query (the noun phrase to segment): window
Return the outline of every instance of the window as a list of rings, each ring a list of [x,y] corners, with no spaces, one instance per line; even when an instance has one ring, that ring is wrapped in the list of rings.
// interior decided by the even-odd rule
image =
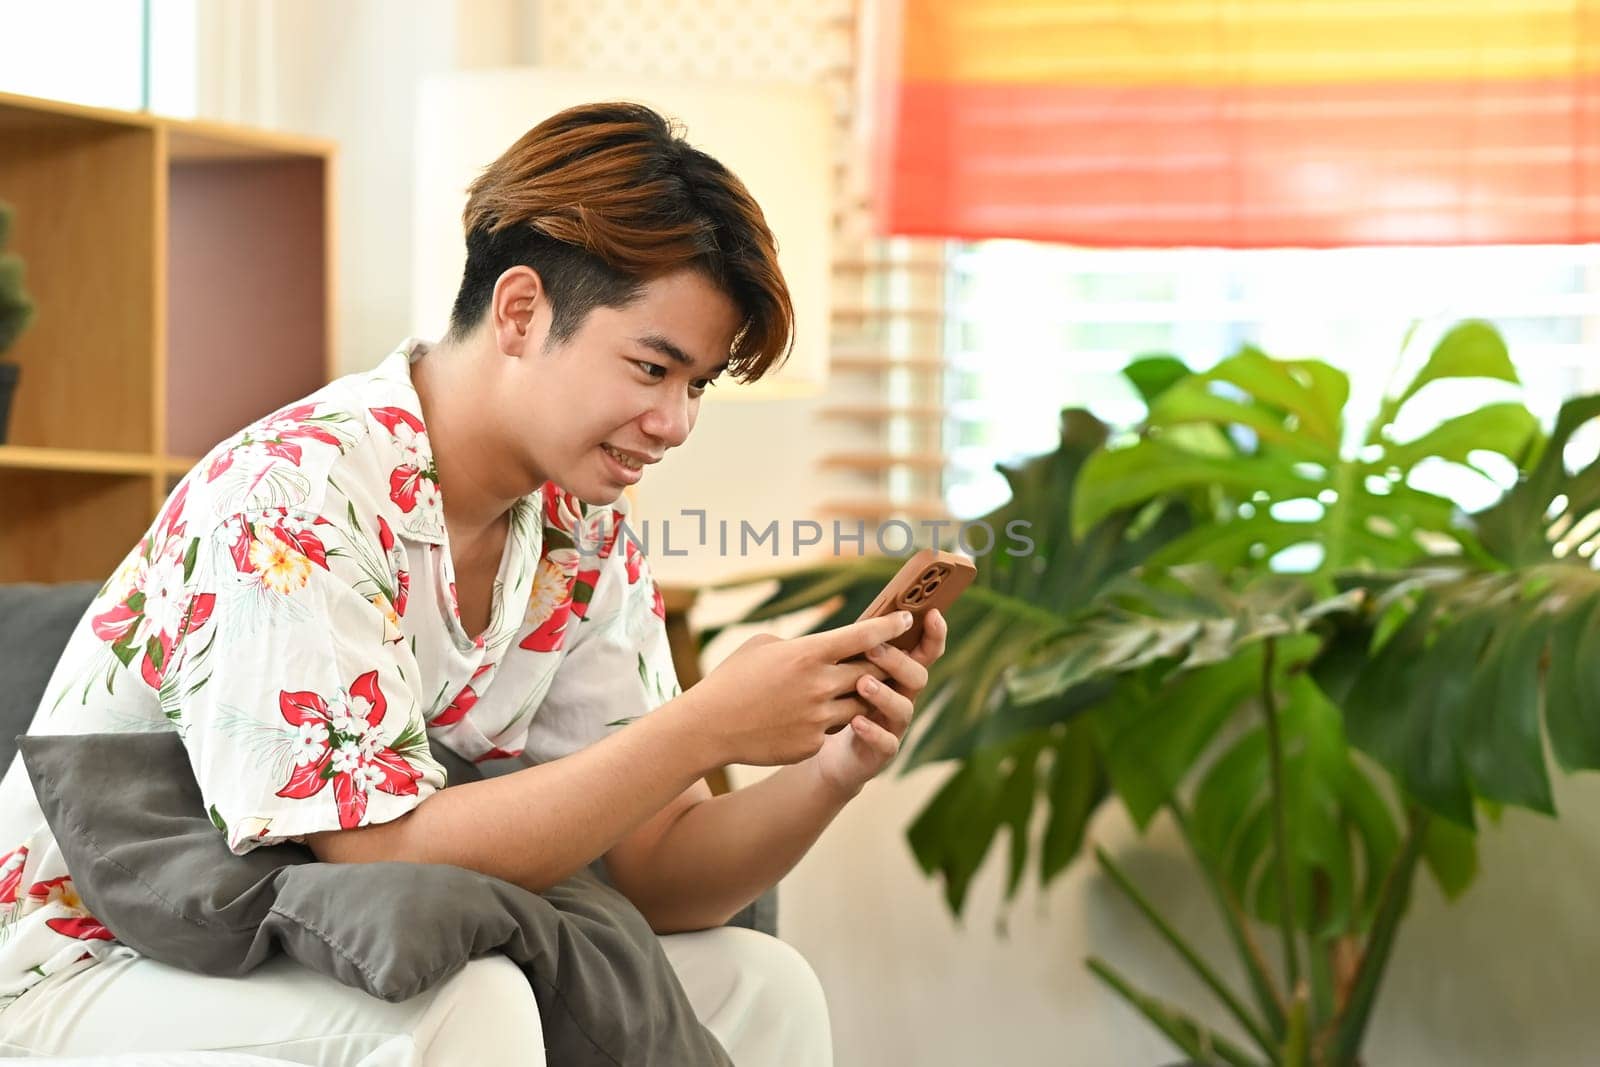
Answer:
[[[57,0],[48,4],[29,0],[0,0],[0,91],[122,110],[146,109],[169,115],[188,116],[195,114],[196,84],[196,0]]]
[[[1600,365],[1591,348],[1600,334],[1600,246],[1467,247],[1234,250],[1094,250],[1014,241],[947,245],[948,467],[944,498],[956,517],[976,517],[1003,502],[1009,492],[993,463],[1051,450],[1057,444],[1057,413],[1062,407],[1083,406],[1114,426],[1136,422],[1144,408],[1118,372],[1133,356],[1168,351],[1201,370],[1250,342],[1277,357],[1319,357],[1352,377],[1351,422],[1358,429],[1376,412],[1407,330],[1420,321],[1400,374],[1413,373],[1444,328],[1465,317],[1490,319],[1503,331],[1524,386],[1520,396],[1547,421],[1567,396],[1600,388]],[[1426,429],[1444,410],[1519,394],[1514,387],[1500,383],[1449,383],[1431,387],[1395,431],[1405,440]],[[1494,488],[1459,474],[1429,487],[1474,508],[1486,502]]]

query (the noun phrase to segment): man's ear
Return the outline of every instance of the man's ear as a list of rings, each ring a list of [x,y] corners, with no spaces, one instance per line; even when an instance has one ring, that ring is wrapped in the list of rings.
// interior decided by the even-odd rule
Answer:
[[[530,267],[519,265],[507,269],[496,282],[488,312],[491,329],[498,348],[503,354],[517,356],[542,350],[548,336],[552,318],[549,300],[540,275]]]

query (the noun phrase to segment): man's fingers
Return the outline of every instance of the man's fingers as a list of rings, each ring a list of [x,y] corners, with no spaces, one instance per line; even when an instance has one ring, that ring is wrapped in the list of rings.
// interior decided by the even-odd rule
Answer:
[[[884,757],[885,762],[897,755],[901,742],[899,737],[864,715],[859,715],[850,721],[850,727],[859,738],[870,747]]]
[[[825,729],[825,733],[831,734],[848,727],[851,720],[857,716],[864,714],[861,699],[853,692],[829,702],[830,716],[830,725]]]
[[[881,682],[889,679],[889,672],[882,667],[864,660],[845,664],[830,664],[821,668],[822,676],[827,684],[827,691],[840,696],[849,696],[854,694],[860,678],[864,676],[872,676]]]
[[[929,666],[945,653],[948,634],[948,622],[938,609],[931,609],[924,617],[923,635],[920,642],[911,654],[914,659],[925,667]]]
[[[867,653],[868,661],[886,670],[902,693],[917,694],[928,684],[928,669],[906,652],[891,645],[877,645]]]
[[[863,678],[856,688],[861,696],[883,720],[883,724],[897,737],[902,736],[909,727],[914,710],[913,701],[907,696],[872,678]]]
[[[911,613],[902,611],[849,624],[845,626],[796,639],[814,644],[816,650],[830,662],[837,663],[863,653],[875,646],[898,637],[911,628]]]

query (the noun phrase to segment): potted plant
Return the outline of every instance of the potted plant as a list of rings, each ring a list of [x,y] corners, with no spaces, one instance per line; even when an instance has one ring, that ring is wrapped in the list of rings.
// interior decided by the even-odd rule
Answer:
[[[1354,449],[1346,447],[1348,380],[1323,362],[1277,360],[1250,348],[1200,374],[1167,356],[1138,360],[1126,372],[1150,408],[1145,424],[1117,438],[1085,412],[1066,412],[1058,451],[1003,471],[1014,495],[988,522],[1030,521],[1037,550],[1027,557],[990,556],[950,617],[951,645],[934,669],[902,773],[934,760],[956,768],[907,831],[923,870],[942,878],[950,908],[959,915],[970,880],[1002,831],[1010,838],[1008,901],[1032,858],[1046,885],[1080,854],[1090,814],[1114,796],[1142,829],[1161,816],[1176,825],[1226,927],[1245,987],[1233,989],[1106,853],[1096,861],[1212,992],[1232,1031],[1144,993],[1104,959],[1088,965],[1193,1060],[1236,1064],[1355,1065],[1415,876],[1423,868],[1454,898],[1476,875],[1474,829],[1480,812],[1508,804],[1551,811],[1544,745],[1568,771],[1600,766],[1600,679],[1590,676],[1580,644],[1600,617],[1600,578],[1591,565],[1600,499],[1600,461],[1569,471],[1563,457],[1574,431],[1600,413],[1600,396],[1569,400],[1548,436],[1520,402],[1462,410],[1416,438],[1397,440],[1396,417],[1431,382],[1459,378],[1517,379],[1501,337],[1490,325],[1470,321],[1450,330],[1406,388],[1390,394]],[[888,559],[791,572],[750,618],[770,617],[841,597],[822,628],[853,619],[895,566]],[[1470,515],[1411,478],[1422,463],[1476,470],[1492,452],[1518,476],[1493,505]],[[1047,819],[1036,856],[1029,855],[1035,813]]]
[[[8,350],[32,319],[33,305],[25,292],[23,264],[19,256],[5,252],[9,234],[12,211],[7,205],[0,203],[0,357]],[[20,366],[0,359],[0,444],[5,443],[12,399],[20,372]]]

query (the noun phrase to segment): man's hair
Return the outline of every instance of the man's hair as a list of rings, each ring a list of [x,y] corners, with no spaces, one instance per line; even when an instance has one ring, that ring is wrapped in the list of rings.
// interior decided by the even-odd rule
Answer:
[[[687,144],[678,128],[650,108],[630,103],[599,103],[570,108],[534,126],[472,183],[463,217],[468,251],[463,278],[451,315],[450,336],[457,340],[472,332],[487,311],[497,279],[509,268],[522,264],[538,271],[552,306],[551,343],[569,341],[592,309],[626,307],[652,279],[685,268],[699,271],[732,300],[742,321],[729,354],[728,374],[741,381],[754,381],[783,360],[793,345],[793,307],[777,261],[776,242],[757,203],[737,177],[709,155]]]

